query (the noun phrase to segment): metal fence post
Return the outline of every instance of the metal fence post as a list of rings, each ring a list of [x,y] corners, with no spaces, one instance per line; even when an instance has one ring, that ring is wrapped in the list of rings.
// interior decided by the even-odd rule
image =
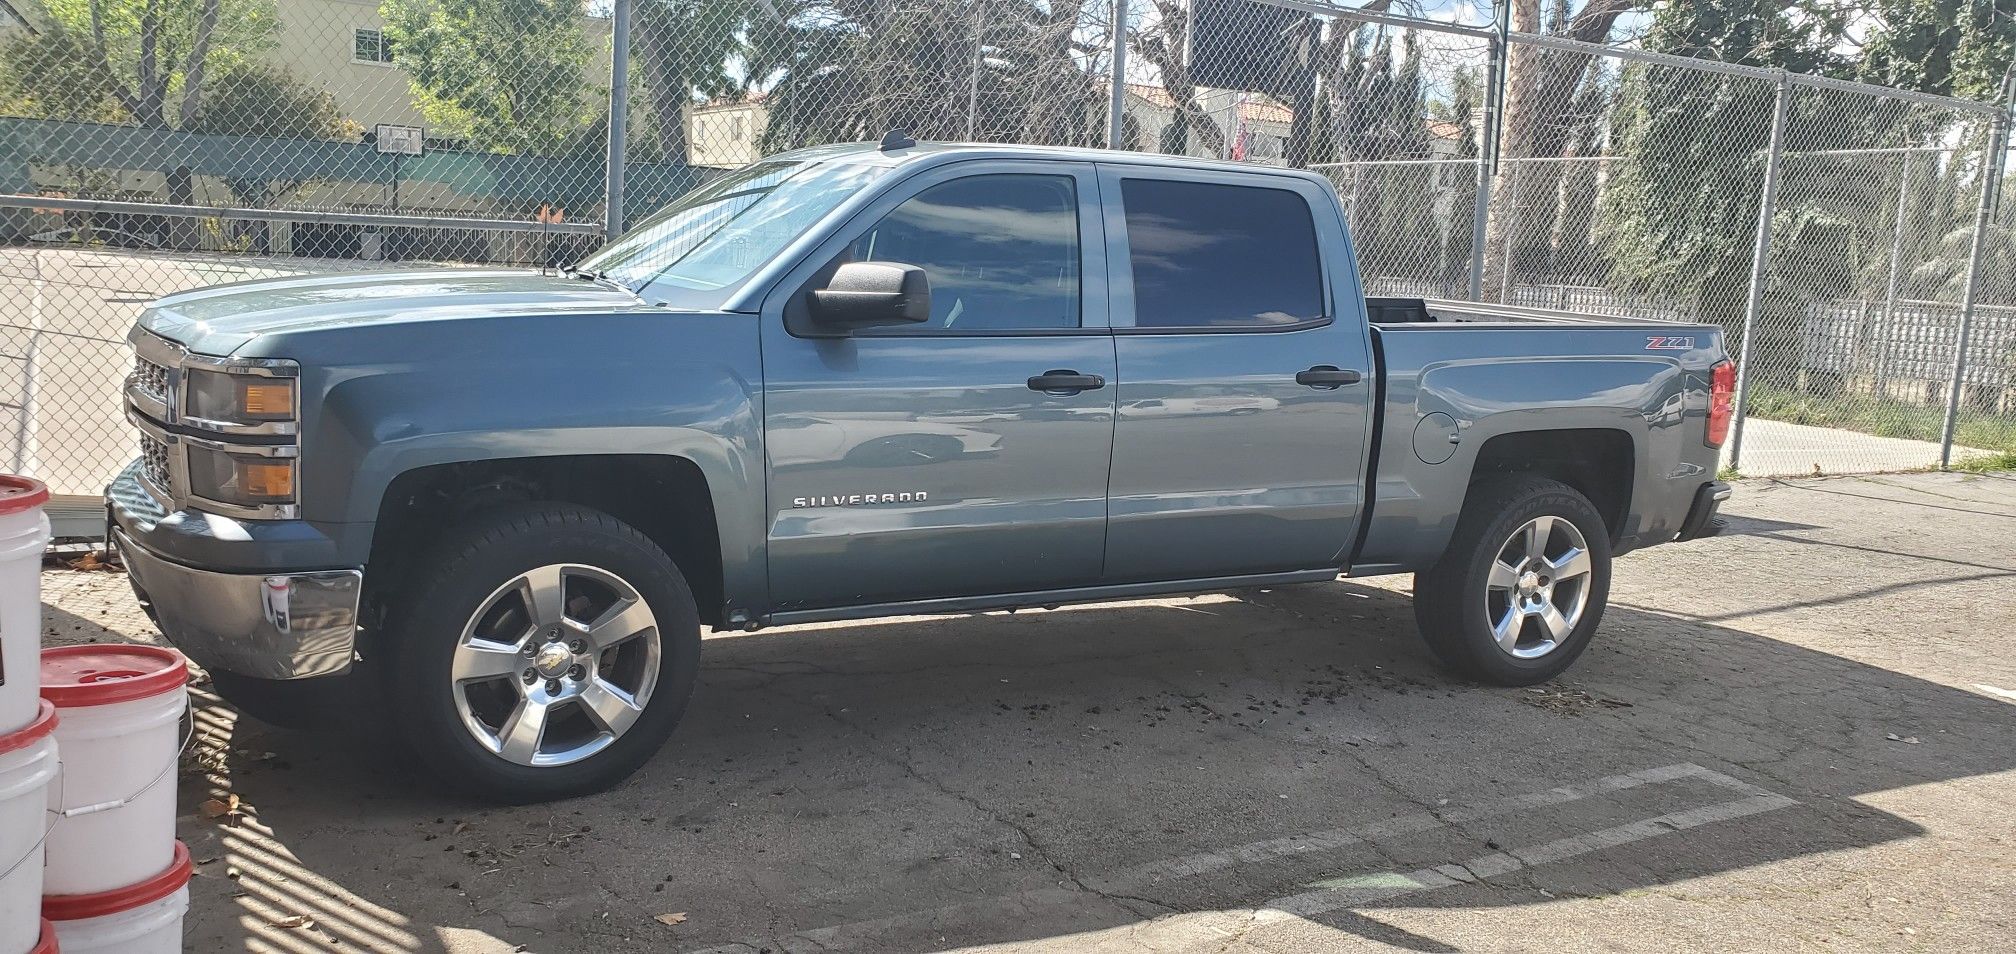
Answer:
[[[610,81],[610,112],[608,130],[605,205],[605,240],[612,240],[622,233],[624,221],[624,191],[625,145],[627,126],[628,84],[627,80],[631,35],[632,0],[614,0]],[[666,157],[682,163],[687,157]],[[675,121],[685,121],[683,115]]]
[[[972,54],[970,62],[965,140],[969,142],[977,142],[977,114],[981,71],[983,63],[982,31],[983,27],[978,5],[976,4],[972,35]]]
[[[1501,215],[1505,216],[1503,229],[1504,239],[1501,249],[1501,271],[1498,301],[1502,304],[1512,305],[1515,249],[1513,240],[1520,225],[1519,214],[1521,209],[1520,176],[1523,166],[1513,164],[1506,172],[1508,180],[1504,206]]]
[[[1752,269],[1742,327],[1742,336],[1735,388],[1732,429],[1729,442],[1728,468],[1740,471],[1741,450],[1746,418],[1755,327],[1762,307],[1762,300],[1768,276],[1771,227],[1775,213],[1776,195],[1791,86],[1789,75],[1781,69],[1778,74],[1754,248]]]
[[[1111,31],[1113,51],[1111,61],[1108,149],[1121,149],[1124,145],[1124,119],[1126,96],[1126,32],[1127,0],[1114,0]]]
[[[1509,48],[1506,32],[1507,27],[1501,15],[1499,29],[1489,42],[1490,50],[1486,76],[1484,113],[1476,175],[1476,192],[1472,220],[1471,258],[1469,270],[1468,296],[1471,301],[1482,301],[1487,232],[1493,173],[1499,141],[1502,116],[1502,89]],[[1507,4],[1499,4],[1501,10],[1510,8]]]
[[[1907,225],[1915,152],[1906,151],[1903,155],[1889,266],[1883,317],[1883,333],[1879,339],[1874,372],[1874,391],[1877,398],[1884,399],[1889,397],[1889,367],[1896,326],[1898,322],[1897,313],[1901,276],[1903,235]]]
[[[1981,257],[1993,207],[2004,165],[2009,114],[2006,105],[1995,117],[1984,157],[1980,199],[1977,208],[1964,283],[1952,374],[1941,433],[1940,466],[1942,470],[1950,467],[1975,309]],[[2005,87],[2005,104],[2008,91]]]

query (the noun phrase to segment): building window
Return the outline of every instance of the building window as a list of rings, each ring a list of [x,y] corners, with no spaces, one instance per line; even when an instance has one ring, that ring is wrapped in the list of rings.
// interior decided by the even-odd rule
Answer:
[[[353,59],[358,62],[381,63],[391,63],[393,59],[393,42],[381,30],[368,28],[357,28],[354,33]]]

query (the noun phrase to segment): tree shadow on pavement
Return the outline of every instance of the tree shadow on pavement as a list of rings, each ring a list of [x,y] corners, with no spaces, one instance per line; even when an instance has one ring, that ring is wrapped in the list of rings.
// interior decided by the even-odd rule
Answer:
[[[369,949],[689,950],[749,940],[748,948],[900,951],[1028,941],[1137,925],[1168,913],[1250,909],[1315,893],[1345,903],[1305,915],[1313,926],[1421,951],[1454,949],[1366,915],[1356,897],[1387,907],[1538,905],[1555,896],[1604,896],[1757,865],[1911,838],[1920,827],[1855,800],[1856,796],[2016,768],[2016,708],[1992,699],[1735,629],[1613,606],[1593,647],[1563,681],[1529,690],[1471,686],[1436,671],[1418,645],[1408,598],[1386,590],[1338,583],[1043,612],[843,624],[709,638],[694,704],[672,742],[632,780],[602,796],[543,806],[495,808],[448,802],[412,780],[412,767],[386,755],[396,739],[289,735],[204,710],[229,751],[227,773],[247,808],[238,828],[191,819],[198,857],[219,857],[199,881],[192,941],[222,947],[290,932],[269,925],[289,913],[310,913],[326,936]],[[1545,811],[1499,810],[1533,797],[1561,802]],[[208,797],[207,782],[189,778],[184,806]]]

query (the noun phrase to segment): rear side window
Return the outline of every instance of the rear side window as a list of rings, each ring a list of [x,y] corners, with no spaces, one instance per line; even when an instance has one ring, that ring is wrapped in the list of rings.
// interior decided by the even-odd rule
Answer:
[[[1304,197],[1288,190],[1179,181],[1124,179],[1122,189],[1132,277],[1136,328],[1263,328],[1301,323],[1324,317],[1322,282],[1313,219]]]

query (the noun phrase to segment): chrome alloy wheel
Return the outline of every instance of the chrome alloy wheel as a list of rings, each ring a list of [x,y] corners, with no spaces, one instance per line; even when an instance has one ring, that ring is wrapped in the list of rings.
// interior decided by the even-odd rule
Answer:
[[[455,646],[451,672],[453,697],[464,727],[481,746],[513,764],[542,767],[567,765],[592,756],[611,745],[635,723],[648,704],[660,671],[661,639],[654,613],[632,585],[612,573],[585,565],[553,564],[526,571],[495,590],[472,615]]]
[[[1499,649],[1518,659],[1535,659],[1546,655],[1565,643],[1581,620],[1587,604],[1593,566],[1582,533],[1567,519],[1544,515],[1532,519],[1514,531],[1492,559],[1485,595],[1486,616]]]

